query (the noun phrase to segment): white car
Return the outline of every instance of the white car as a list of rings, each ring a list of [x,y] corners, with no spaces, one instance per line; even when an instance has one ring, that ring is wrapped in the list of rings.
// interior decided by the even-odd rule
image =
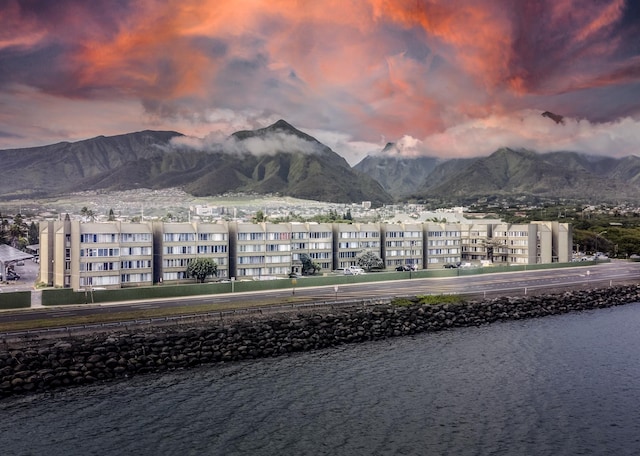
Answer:
[[[347,275],[357,275],[364,274],[364,270],[362,268],[355,266],[348,266],[350,267],[344,269],[344,274]]]

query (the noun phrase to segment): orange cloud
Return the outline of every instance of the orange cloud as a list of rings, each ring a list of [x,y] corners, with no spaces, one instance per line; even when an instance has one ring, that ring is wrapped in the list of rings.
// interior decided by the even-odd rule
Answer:
[[[609,106],[606,118],[619,109],[602,94],[611,87],[640,82],[640,56],[633,42],[638,32],[624,0],[597,2],[590,0],[542,0],[526,2],[499,0],[381,0],[304,2],[297,0],[144,0],[96,1],[5,0],[0,6],[0,95],[17,84],[71,101],[119,101],[140,108],[139,117],[156,125],[192,125],[192,131],[203,131],[207,125],[220,130],[223,124],[253,128],[259,119],[284,118],[301,127],[313,127],[330,131],[344,129],[359,140],[370,141],[407,135],[420,138],[460,125],[493,116],[509,116],[510,111],[526,109],[555,109],[562,103],[583,106],[570,113],[570,105],[561,110],[568,115],[589,114],[582,95],[597,86],[589,95]],[[234,122],[219,119],[211,120],[211,113],[230,112]],[[625,101],[624,114],[638,113],[637,104]],[[0,124],[0,135],[13,133]],[[626,34],[614,33],[624,22]]]

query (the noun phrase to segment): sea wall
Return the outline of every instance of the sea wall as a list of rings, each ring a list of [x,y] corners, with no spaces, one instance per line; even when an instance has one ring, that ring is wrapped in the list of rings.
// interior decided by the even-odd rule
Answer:
[[[482,325],[503,321],[531,318],[640,302],[640,285],[566,292],[561,294],[518,297],[505,297],[452,304],[421,304],[417,297],[406,305],[390,305],[340,311],[335,309],[330,313],[304,313],[249,320],[220,321],[197,327],[148,328],[132,333],[117,332],[50,340],[5,341],[0,347],[0,397],[59,388],[207,364],[276,356],[296,352],[326,348],[344,344],[376,340],[450,328]]]

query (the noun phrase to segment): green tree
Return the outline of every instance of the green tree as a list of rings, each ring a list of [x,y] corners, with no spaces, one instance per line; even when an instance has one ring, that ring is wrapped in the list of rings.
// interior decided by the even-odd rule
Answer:
[[[28,241],[29,245],[34,245],[39,243],[39,228],[34,221],[29,225],[28,234]]]
[[[89,209],[85,206],[81,209],[80,213],[84,218],[89,220],[93,222],[94,220],[95,222],[95,214],[93,210]]]
[[[302,263],[302,274],[313,275],[319,272],[321,268],[320,264],[312,261],[308,254],[300,254],[300,260]]]
[[[186,276],[195,278],[198,282],[203,283],[208,276],[217,276],[217,263],[210,258],[196,258],[189,261],[186,271]]]
[[[10,241],[9,236],[9,223],[7,219],[0,213],[0,244],[9,244]]]
[[[380,268],[384,267],[384,263],[382,259],[372,251],[365,251],[356,256],[356,261],[358,265],[367,271],[370,271],[375,268]]]
[[[15,248],[23,248],[28,245],[28,241],[27,237],[28,227],[23,220],[21,215],[17,214],[13,219],[13,223],[8,227],[8,233],[9,245]]]
[[[253,218],[253,221],[257,223],[259,223],[266,222],[267,218],[262,210],[258,210],[256,214]]]
[[[107,220],[110,221],[114,221],[116,220],[114,212],[112,208],[111,208],[108,213],[108,217]]]

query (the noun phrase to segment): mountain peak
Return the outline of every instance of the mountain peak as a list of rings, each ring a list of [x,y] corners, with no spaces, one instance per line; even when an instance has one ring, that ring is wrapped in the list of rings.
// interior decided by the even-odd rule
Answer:
[[[395,146],[395,142],[388,142],[385,146],[382,151],[382,153],[386,153],[392,150]]]
[[[297,137],[313,143],[321,144],[317,139],[299,130],[284,120],[281,119],[273,124],[261,129],[253,130],[245,130],[236,132],[231,135],[238,140],[243,140],[248,138],[269,136],[275,133],[283,133]]]
[[[296,129],[290,124],[284,120],[282,119],[281,119],[276,122],[267,128],[277,129],[284,130],[290,130],[299,131]]]

